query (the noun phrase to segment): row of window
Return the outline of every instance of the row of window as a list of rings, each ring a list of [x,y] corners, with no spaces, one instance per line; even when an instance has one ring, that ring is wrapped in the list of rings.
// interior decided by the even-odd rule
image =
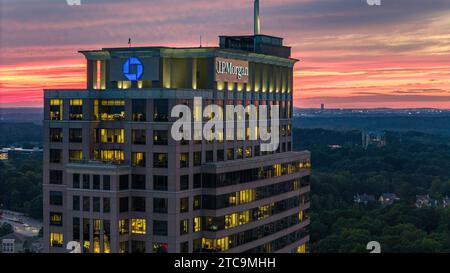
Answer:
[[[93,105],[93,120],[112,121],[125,120],[125,100],[94,100]],[[292,118],[292,105],[291,101],[263,100],[228,100],[226,105],[241,105],[245,106],[252,105],[258,107],[263,105],[268,107],[269,118],[270,116],[270,108],[275,105],[278,105],[280,109],[280,118]],[[153,109],[152,120],[155,122],[167,122],[169,119],[169,101],[166,99],[153,99]],[[132,121],[143,122],[149,120],[147,113],[147,100],[143,99],[132,100],[132,114],[131,112]],[[69,102],[69,120],[83,120],[83,99],[71,99]],[[63,99],[50,99],[49,108],[49,116],[50,120],[63,120]],[[202,104],[203,108],[196,109],[193,105],[192,100],[178,100],[176,104],[183,104],[189,106],[194,109],[193,113],[202,113],[205,108],[210,105],[215,104],[223,108],[225,105],[225,100],[204,100]],[[207,117],[203,120],[211,119]]]
[[[311,168],[311,164],[309,160],[305,160],[303,161],[299,161],[287,163],[270,165],[258,168],[243,170],[241,171],[229,172],[218,174],[212,174],[204,173],[202,179],[202,187],[209,188],[215,188],[229,186],[239,184],[248,183],[271,178],[278,177],[295,173],[299,172],[303,170]]]

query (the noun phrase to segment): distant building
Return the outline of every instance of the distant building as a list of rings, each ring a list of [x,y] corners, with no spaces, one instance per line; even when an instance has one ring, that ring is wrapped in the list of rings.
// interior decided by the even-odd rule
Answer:
[[[400,200],[400,198],[398,198],[396,194],[392,193],[383,193],[379,198],[379,202],[383,205],[391,205],[395,203],[393,202]]]
[[[24,245],[26,240],[21,236],[15,233],[11,233],[2,237],[0,237],[1,249],[1,253],[19,253],[24,252]]]
[[[332,150],[337,150],[342,148],[342,146],[340,145],[329,145],[328,147]]]
[[[370,131],[366,132],[362,132],[362,146],[366,149],[370,146],[374,146],[379,148],[384,147],[387,145],[386,137],[386,133],[381,131]]]
[[[450,200],[448,196],[447,196],[442,200],[442,204],[444,208],[450,207]]]
[[[325,104],[321,104],[321,110],[324,111],[325,109]]]
[[[417,208],[422,208],[436,206],[438,205],[438,201],[434,199],[433,199],[428,195],[416,195],[416,202],[415,204]]]
[[[9,156],[8,157],[8,152],[5,150],[0,150],[0,161],[7,160],[8,160]]]
[[[376,201],[375,196],[371,195],[368,195],[364,193],[365,194],[358,194],[354,196],[354,202],[358,204],[362,204],[366,205],[370,203],[372,203]]]

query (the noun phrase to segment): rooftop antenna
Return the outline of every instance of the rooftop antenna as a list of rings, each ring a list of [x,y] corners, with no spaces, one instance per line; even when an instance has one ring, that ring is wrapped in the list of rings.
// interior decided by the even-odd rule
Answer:
[[[259,0],[255,0],[254,3],[254,35],[260,35],[261,31],[260,17],[259,4]]]
[[[129,48],[130,46],[131,48],[132,43],[131,45],[131,36],[128,41]]]
[[[202,36],[200,34],[200,48],[202,48]]]

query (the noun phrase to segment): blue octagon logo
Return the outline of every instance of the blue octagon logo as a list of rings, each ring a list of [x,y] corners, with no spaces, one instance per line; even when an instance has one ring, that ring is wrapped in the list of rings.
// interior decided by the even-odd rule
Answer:
[[[131,57],[124,63],[123,68],[123,73],[128,80],[132,81],[136,81],[140,79],[142,77],[143,73],[143,65],[141,61],[137,58],[135,57]]]

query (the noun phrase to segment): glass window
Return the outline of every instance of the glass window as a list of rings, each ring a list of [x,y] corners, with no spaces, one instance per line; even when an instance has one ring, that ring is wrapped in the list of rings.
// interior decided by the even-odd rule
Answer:
[[[111,189],[110,186],[110,176],[108,175],[103,175],[103,190],[108,191]]]
[[[119,210],[121,213],[124,212],[128,212],[129,210],[129,198],[127,197],[123,197],[119,199]]]
[[[184,235],[189,233],[189,220],[187,219],[183,220],[181,220],[180,223],[180,235]]]
[[[88,212],[90,211],[90,197],[84,196],[83,199],[83,211]]]
[[[72,180],[73,184],[73,188],[80,188],[80,174],[73,174],[73,178]]]
[[[154,213],[167,213],[168,211],[168,200],[165,198],[154,198],[153,201],[153,209]]]
[[[232,148],[228,149],[227,150],[227,160],[234,160],[234,149]]]
[[[145,212],[146,210],[146,201],[145,197],[132,197],[131,199],[132,207],[132,211],[139,212]]]
[[[87,174],[83,174],[83,189],[90,189],[90,176]]]
[[[127,175],[120,175],[119,178],[119,190],[128,190],[129,188],[129,176]]]
[[[101,208],[100,199],[99,197],[93,197],[93,212],[100,212],[100,206]]]
[[[62,142],[63,140],[63,130],[60,128],[50,128],[49,131],[49,141],[52,142]]]
[[[94,160],[98,160],[108,162],[115,162],[120,163],[124,161],[124,154],[123,150],[94,150]]]
[[[132,100],[132,108],[133,116],[132,114],[133,121],[146,121],[146,100],[140,99],[138,100]]]
[[[195,217],[193,223],[193,229],[194,233],[200,232],[201,230],[201,217]]]
[[[103,213],[110,213],[111,204],[110,199],[111,198],[103,198]]]
[[[145,153],[143,152],[133,152],[132,155],[132,166],[135,167],[145,167]]]
[[[193,187],[194,189],[201,188],[202,184],[201,185],[202,181],[202,174],[200,173],[196,173],[198,174],[194,174],[194,180]]]
[[[63,234],[61,233],[52,233],[54,232],[50,233],[50,246],[53,247],[63,247]]]
[[[55,226],[62,226],[63,224],[63,214],[61,213],[50,212],[50,225]]]
[[[51,99],[50,102],[50,120],[62,120],[63,106],[63,100],[59,99]]]
[[[124,120],[125,118],[125,101],[123,100],[101,100],[100,103],[100,116],[101,120],[106,121],[120,120]]]
[[[50,156],[49,162],[52,163],[61,163],[62,161],[62,150],[60,149],[50,149]]]
[[[145,235],[146,233],[146,219],[132,219],[131,224],[132,235],[133,234],[138,234]]]
[[[225,160],[225,151],[223,150],[218,150],[217,153],[217,161],[219,161],[220,162]]]
[[[202,162],[202,153],[200,152],[194,152],[194,166],[201,166]]]
[[[73,196],[72,202],[73,200],[73,205],[72,207],[74,211],[79,211],[80,209],[80,196]]]
[[[70,101],[69,112],[69,116],[70,120],[82,120],[83,118],[83,100],[81,99],[71,99]]]
[[[69,153],[69,162],[79,162],[83,160],[83,152],[80,150],[70,150]]]
[[[136,174],[132,175],[132,189],[143,190],[147,189],[146,188],[146,176],[144,175],[134,175]]]
[[[63,171],[57,170],[50,170],[49,173],[49,183],[52,184],[61,185],[63,182]]]
[[[58,191],[50,191],[49,202],[50,205],[57,206],[62,206],[63,202],[63,193]]]
[[[189,198],[187,197],[183,198],[181,198],[180,201],[180,213],[185,213],[189,211]]]
[[[167,168],[168,166],[168,154],[166,153],[154,153],[154,158],[153,167],[156,168]]]
[[[214,152],[212,151],[206,151],[206,162],[209,163],[214,161]]]
[[[193,208],[194,210],[198,210],[201,209],[201,202],[202,196],[200,195],[196,195],[198,196],[194,196],[193,203]]]
[[[166,176],[153,176],[153,187],[155,191],[167,191],[168,189],[168,177]]]
[[[132,240],[131,243],[132,249],[132,253],[144,253],[146,252],[145,241],[138,241]]]
[[[112,143],[123,144],[125,140],[124,133],[124,129],[96,129],[96,135],[98,144],[99,143]]]
[[[153,120],[157,122],[166,122],[168,121],[169,113],[168,104],[168,100],[164,99],[157,99],[155,100],[154,101],[154,107]]]
[[[188,168],[189,166],[189,153],[181,153],[180,156],[180,167],[183,168]]]
[[[70,129],[69,130],[69,142],[74,143],[82,143],[82,129],[78,128],[72,128]]]
[[[100,190],[100,176],[98,175],[93,175],[93,189],[96,190]]]
[[[138,145],[145,145],[146,143],[146,130],[132,130],[132,134],[133,144]]]
[[[189,175],[184,175],[180,177],[180,189],[181,191],[188,190],[189,188]]]
[[[168,131],[163,131],[157,130],[153,132],[153,144],[156,145],[168,145]]]
[[[167,236],[168,234],[168,226],[167,221],[159,221],[155,220],[154,222],[153,220],[153,231],[154,235],[159,236]]]
[[[121,219],[123,220],[119,220],[119,235],[125,235],[129,233],[129,220],[127,219]]]

